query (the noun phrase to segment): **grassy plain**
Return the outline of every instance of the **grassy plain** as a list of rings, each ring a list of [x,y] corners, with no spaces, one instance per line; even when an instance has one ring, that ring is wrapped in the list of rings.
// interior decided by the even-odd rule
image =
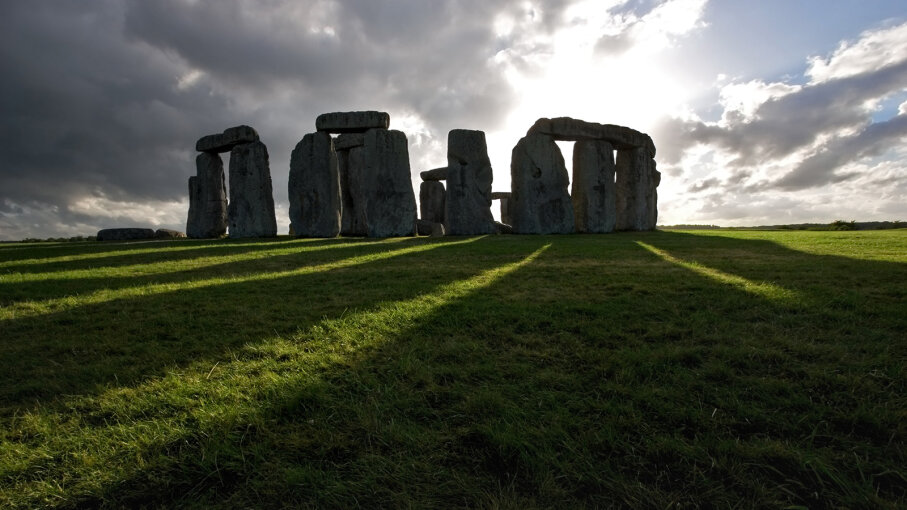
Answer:
[[[551,507],[904,508],[907,496],[907,230],[860,232],[660,232],[583,236],[511,236],[428,239],[243,240],[0,245],[0,507],[270,507],[519,508]]]

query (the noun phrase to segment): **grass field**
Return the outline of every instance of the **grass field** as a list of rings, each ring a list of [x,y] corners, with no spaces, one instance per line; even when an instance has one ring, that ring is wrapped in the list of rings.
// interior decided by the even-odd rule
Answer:
[[[907,230],[862,232],[661,232],[582,236],[307,240],[296,239],[0,245],[0,508],[68,507],[563,508],[583,507],[682,508],[905,508],[907,500]]]

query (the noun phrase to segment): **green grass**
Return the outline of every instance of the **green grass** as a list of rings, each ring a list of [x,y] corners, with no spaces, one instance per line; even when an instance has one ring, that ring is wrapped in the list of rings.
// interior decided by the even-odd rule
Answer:
[[[583,236],[508,236],[465,238],[209,241],[0,245],[0,507],[347,508],[545,508],[600,507],[665,508],[894,508],[907,506],[907,230],[853,232],[662,232]]]

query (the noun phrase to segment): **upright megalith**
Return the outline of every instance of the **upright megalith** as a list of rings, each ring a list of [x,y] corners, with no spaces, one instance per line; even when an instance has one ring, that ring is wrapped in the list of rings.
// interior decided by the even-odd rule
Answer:
[[[362,179],[362,146],[358,146],[345,150],[337,151],[338,167],[340,180],[341,202],[341,225],[340,234],[346,236],[367,236],[367,231],[365,217],[365,209],[366,197],[364,191]]]
[[[404,133],[396,130],[378,129],[370,129],[365,134],[362,150],[362,174],[358,180],[364,184],[366,230],[369,237],[411,236],[415,234],[417,212],[415,198],[411,181],[407,139]]]
[[[336,237],[341,231],[341,188],[338,160],[330,135],[324,131],[304,135],[291,154],[289,179],[288,183],[289,211],[292,231],[299,237]]]
[[[317,131],[323,131],[331,133],[361,133],[373,128],[388,129],[389,125],[389,114],[385,112],[371,111],[355,111],[353,112],[336,112],[321,114],[316,119],[316,127]]]
[[[419,196],[420,218],[429,222],[442,224],[445,222],[446,192],[444,185],[438,181],[426,181],[421,183]]]
[[[512,192],[509,206],[511,215],[513,232],[517,234],[565,234],[574,232],[574,218],[572,202],[567,190],[569,179],[564,159],[555,141],[549,135],[531,134],[521,139],[512,151],[511,170],[511,180]]]
[[[196,175],[189,178],[189,209],[186,230],[187,236],[193,238],[216,238],[225,234],[227,229],[227,200],[222,159],[215,153],[201,152],[196,159]]]
[[[447,235],[475,235],[496,233],[497,229],[490,209],[493,174],[488,154],[484,131],[456,129],[450,131],[448,137],[448,151],[447,192],[445,214],[445,231]]]
[[[615,191],[615,165],[612,145],[605,141],[579,141],[574,144],[573,159],[573,178],[571,196],[573,205],[576,231],[583,233],[606,233],[614,230],[616,218]]]
[[[655,205],[657,198],[655,189],[660,181],[660,174],[655,167],[655,163],[642,148],[625,150],[618,150],[617,155],[616,174],[616,230],[654,230],[657,217],[657,209]]]
[[[236,145],[231,151],[229,170],[229,204],[228,208],[229,226],[229,236],[234,238],[255,237],[274,237],[277,231],[268,153],[265,145],[259,141]]]

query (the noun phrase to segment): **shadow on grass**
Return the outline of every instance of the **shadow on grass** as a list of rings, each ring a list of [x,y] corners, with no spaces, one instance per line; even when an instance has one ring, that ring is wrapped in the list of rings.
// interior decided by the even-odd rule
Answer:
[[[717,240],[697,249],[676,234],[653,233],[609,236],[497,238],[423,254],[445,263],[427,263],[416,254],[335,272],[288,279],[287,285],[239,285],[248,304],[265,301],[249,315],[240,305],[229,306],[211,325],[200,322],[235,290],[224,286],[188,295],[192,302],[213,302],[213,309],[177,318],[221,332],[242,326],[249,336],[188,356],[221,367],[208,373],[216,381],[245,381],[247,391],[262,398],[236,404],[237,414],[190,427],[167,443],[139,453],[147,464],[70,501],[86,506],[379,507],[544,507],[787,506],[892,506],[905,500],[901,468],[906,430],[897,410],[904,394],[903,360],[884,348],[881,338],[904,345],[889,293],[874,294],[838,322],[827,323],[823,302],[836,291],[834,278],[813,272],[775,282],[798,294],[793,303],[746,290],[746,282],[723,280],[676,263],[680,260],[753,282],[776,281],[757,261],[720,262],[722,249],[779,257],[774,263],[802,269],[832,262],[838,269],[874,275],[880,285],[903,270],[902,265],[809,255],[763,241]],[[843,323],[873,331],[879,341],[858,343]],[[330,302],[330,290],[357,285],[363,294],[338,293],[346,303]],[[878,318],[859,318],[869,307],[883,310]],[[186,390],[206,399],[204,382]],[[153,297],[145,304],[164,307],[167,300]],[[265,362],[271,375],[260,375],[256,363]],[[140,309],[126,309],[129,319],[140,317]]]
[[[389,243],[368,243],[330,250],[213,266],[198,271],[116,280],[118,287],[101,280],[76,281],[62,293],[80,289],[88,293],[101,287],[114,289],[113,296],[98,303],[63,303],[68,309],[0,321],[3,341],[0,345],[0,389],[0,402],[6,411],[61,395],[91,393],[109,384],[128,385],[216,353],[222,354],[268,334],[288,334],[326,316],[338,315],[351,308],[365,307],[399,293],[422,292],[433,282],[410,271],[429,250],[452,249],[468,240],[408,239]],[[377,275],[399,274],[402,278],[394,285],[378,287],[371,280]],[[198,283],[198,276],[227,276],[226,282],[215,279],[196,288],[180,288]],[[139,288],[139,294],[117,295],[116,290],[126,288]],[[152,286],[145,294],[142,286],[152,283],[163,284],[157,293]],[[281,276],[281,271],[290,272],[291,276]],[[451,270],[450,279],[459,273]]]
[[[430,243],[413,237],[389,240],[358,243],[346,240],[338,241],[315,241],[297,245],[288,243],[279,249],[244,249],[225,254],[222,247],[190,253],[182,252],[161,252],[169,259],[157,266],[150,262],[130,264],[119,268],[134,268],[139,274],[122,273],[101,277],[62,277],[40,275],[41,279],[30,281],[0,281],[0,303],[9,306],[17,302],[27,302],[29,307],[42,308],[61,301],[61,296],[65,298],[67,304],[73,299],[91,301],[91,294],[101,290],[116,297],[116,291],[122,289],[139,289],[149,286],[162,286],[206,279],[239,278],[247,279],[273,272],[315,266],[350,257],[382,253],[408,246]],[[100,272],[101,268],[82,270],[89,274]],[[190,255],[202,255],[196,258],[189,258]]]

